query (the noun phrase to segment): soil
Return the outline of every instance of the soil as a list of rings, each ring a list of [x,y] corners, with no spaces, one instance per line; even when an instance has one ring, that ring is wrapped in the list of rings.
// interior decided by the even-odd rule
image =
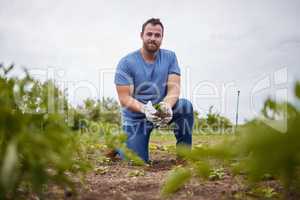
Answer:
[[[155,113],[155,117],[156,116],[162,119],[169,117],[170,117],[170,114],[159,111]]]
[[[233,176],[227,171],[225,171],[225,175],[223,179],[214,181],[206,180],[200,180],[196,178],[191,179],[184,187],[168,198],[163,198],[160,194],[160,190],[171,169],[177,166],[175,156],[165,151],[156,150],[155,152],[151,152],[152,160],[152,164],[149,166],[132,166],[125,162],[121,161],[116,161],[98,165],[103,170],[98,171],[96,170],[87,174],[84,184],[77,182],[77,190],[78,194],[76,196],[70,192],[58,191],[52,192],[47,196],[51,199],[74,199],[95,200],[99,199],[108,200],[153,200],[170,199],[175,200],[188,199],[192,200],[229,199],[261,199],[261,197],[251,193],[248,188],[244,186],[239,178]],[[280,186],[273,180],[263,183],[279,191],[281,190]]]
[[[242,174],[234,176],[225,166],[225,174],[222,179],[210,180],[205,180],[194,177],[173,195],[167,198],[161,196],[160,191],[170,171],[175,167],[179,165],[176,161],[176,156],[174,152],[165,149],[166,146],[170,146],[169,138],[165,139],[162,135],[152,142],[156,148],[150,148],[150,157],[152,161],[151,165],[145,166],[133,166],[123,161],[113,161],[98,163],[94,169],[84,176],[84,181],[80,181],[80,177],[73,177],[77,194],[59,188],[51,187],[46,195],[46,199],[72,199],[95,200],[101,199],[106,200],[160,200],[164,199],[177,200],[185,199],[194,200],[210,200],[233,199],[267,199],[267,195],[271,195],[271,199],[299,199],[300,195],[293,193],[283,197],[283,189],[277,180],[266,180],[258,184],[254,187],[245,183],[245,175]],[[258,193],[252,189],[256,187],[268,188],[271,189],[264,194]],[[217,137],[206,140],[205,137],[201,137],[201,144],[206,142],[217,141]]]

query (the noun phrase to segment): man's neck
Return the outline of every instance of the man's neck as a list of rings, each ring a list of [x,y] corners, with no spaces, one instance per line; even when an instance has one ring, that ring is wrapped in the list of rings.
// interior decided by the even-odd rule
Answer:
[[[151,63],[155,61],[156,57],[156,52],[154,53],[150,52],[143,48],[141,48],[141,52],[142,56],[146,62],[150,62]]]

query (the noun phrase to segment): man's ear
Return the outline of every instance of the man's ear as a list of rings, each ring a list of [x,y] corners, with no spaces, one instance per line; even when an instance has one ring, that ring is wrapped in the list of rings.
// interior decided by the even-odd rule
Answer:
[[[142,40],[143,36],[143,32],[140,32],[140,37]]]

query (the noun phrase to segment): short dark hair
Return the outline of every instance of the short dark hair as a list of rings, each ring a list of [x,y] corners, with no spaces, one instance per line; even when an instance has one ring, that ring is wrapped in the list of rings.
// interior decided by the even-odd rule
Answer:
[[[159,18],[151,18],[149,19],[143,24],[142,29],[142,33],[144,33],[145,28],[147,24],[158,25],[160,25],[162,29],[162,35],[164,32],[164,27],[162,23]]]

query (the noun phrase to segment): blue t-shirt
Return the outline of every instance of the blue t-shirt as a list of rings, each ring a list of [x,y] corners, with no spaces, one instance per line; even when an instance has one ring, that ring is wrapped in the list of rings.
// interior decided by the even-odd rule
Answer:
[[[150,101],[154,104],[158,103],[163,100],[167,93],[167,80],[169,74],[175,74],[180,75],[180,70],[176,56],[174,52],[164,49],[160,49],[156,54],[156,58],[154,63],[150,64],[145,61],[142,56],[140,50],[135,51],[122,58],[119,62],[117,68],[114,81],[116,85],[133,85],[134,89],[132,97],[143,103]],[[124,125],[133,123],[137,121],[145,119],[145,114],[138,112],[134,112],[126,108],[122,108],[122,120]]]

